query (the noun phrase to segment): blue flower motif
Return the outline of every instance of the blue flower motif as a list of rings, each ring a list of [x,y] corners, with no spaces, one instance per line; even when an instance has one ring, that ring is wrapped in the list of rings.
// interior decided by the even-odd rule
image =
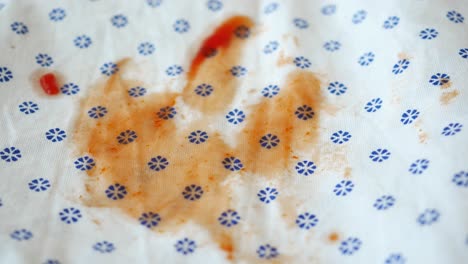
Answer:
[[[331,15],[335,13],[336,11],[336,5],[332,4],[328,5],[326,5],[321,8],[321,13],[324,15]]]
[[[435,86],[441,86],[449,82],[450,80],[450,76],[444,73],[436,73],[434,76],[433,74],[428,82]]]
[[[293,19],[293,22],[296,27],[300,29],[305,29],[309,27],[309,23],[304,19],[300,18],[297,18]]]
[[[338,41],[332,41],[334,40],[330,41],[329,41],[325,43],[323,47],[328,51],[332,52],[336,51],[340,49],[341,45]]]
[[[359,24],[365,20],[367,15],[367,12],[364,10],[360,10],[353,14],[352,21],[353,24]]]
[[[52,10],[49,14],[49,18],[52,22],[53,21],[57,22],[62,20],[66,17],[66,13],[64,9],[60,8],[54,8],[56,9],[52,9]]]
[[[183,192],[182,193],[183,197],[188,200],[193,201],[200,199],[204,193],[202,187],[197,185],[192,184],[192,185],[187,186],[185,187]]]
[[[128,24],[128,20],[127,17],[122,14],[117,14],[112,17],[111,20],[112,25],[116,27],[116,28],[120,28],[124,27]]]
[[[423,30],[422,30],[419,35],[423,40],[430,40],[436,38],[438,36],[438,32],[433,28],[427,28]]]
[[[391,29],[398,25],[399,23],[399,17],[395,16],[391,16],[386,20],[384,21],[383,26],[384,29]]]
[[[175,108],[173,107],[168,106],[160,109],[160,110],[157,114],[159,118],[166,120],[174,118],[177,113]]]
[[[429,160],[423,159],[418,159],[410,165],[409,170],[412,174],[421,174],[428,168],[429,164]]]
[[[184,238],[182,239],[177,241],[175,245],[174,245],[177,252],[182,254],[185,255],[193,253],[195,251],[197,246],[195,241],[188,238]]]
[[[238,158],[234,157],[226,157],[222,162],[223,165],[225,169],[227,169],[231,171],[238,171],[242,169],[243,168],[243,164],[242,163]]]
[[[308,230],[313,227],[317,225],[318,221],[318,219],[315,215],[308,212],[301,214],[296,218],[296,224],[297,224],[299,228]]]
[[[227,119],[229,123],[231,123],[235,125],[240,123],[244,121],[245,117],[246,117],[243,111],[238,109],[235,109],[231,111],[226,115],[226,119]]]
[[[82,156],[84,157],[79,157],[78,159],[74,161],[75,168],[78,169],[82,171],[90,170],[95,166],[95,162],[94,159],[89,156]]]
[[[67,137],[65,131],[61,129],[57,128],[53,128],[51,129],[50,129],[45,133],[46,139],[52,142],[59,142],[63,140]]]
[[[166,70],[166,74],[169,76],[176,76],[181,74],[182,72],[183,74],[183,70],[182,66],[178,65],[173,65],[169,67]]]
[[[204,83],[199,85],[194,90],[196,94],[201,96],[204,97],[208,96],[214,91],[213,87],[209,84]]]
[[[352,136],[349,132],[340,130],[332,134],[331,138],[330,138],[333,143],[338,144],[342,144],[348,141],[349,141]]]
[[[263,136],[262,137],[259,141],[260,145],[265,148],[268,149],[270,149],[277,146],[280,142],[280,139],[275,135],[271,134],[267,134]]]
[[[333,82],[329,84],[328,89],[328,90],[330,93],[338,96],[345,93],[347,91],[347,87],[342,83],[338,82]]]
[[[392,71],[395,75],[403,73],[408,67],[410,63],[407,59],[402,59],[404,60],[399,60],[393,67]]]
[[[163,170],[169,165],[169,161],[165,157],[161,156],[158,156],[151,158],[149,162],[147,164],[150,169],[155,171],[159,171]]]
[[[278,94],[280,89],[277,85],[269,85],[265,87],[264,87],[262,91],[262,94],[264,97],[271,98]]]
[[[236,77],[240,77],[246,75],[247,73],[247,69],[245,67],[241,66],[233,66],[230,71],[232,75]]]
[[[333,192],[334,192],[336,196],[345,196],[352,191],[354,187],[354,183],[351,181],[347,180],[343,180],[339,182],[341,183],[336,184],[334,189]]]
[[[116,138],[119,144],[128,144],[136,140],[137,136],[136,132],[132,130],[128,130],[121,132]]]
[[[40,53],[35,57],[37,64],[38,64],[42,67],[47,67],[52,65],[53,63],[53,58],[46,54],[42,54]]]
[[[68,95],[72,95],[77,94],[80,90],[79,86],[73,83],[68,83],[64,85],[60,88],[60,89],[63,94]]]
[[[306,105],[301,105],[303,106],[300,106],[296,109],[295,114],[297,118],[303,120],[307,120],[313,118],[315,114],[313,110],[310,106]]]
[[[115,247],[113,243],[106,241],[101,241],[103,242],[98,242],[94,244],[92,248],[96,251],[100,252],[101,253],[110,253],[115,250]]]
[[[395,199],[393,196],[389,195],[384,195],[376,199],[373,206],[378,210],[386,210],[393,206],[395,203]]]
[[[295,57],[294,61],[293,61],[296,66],[302,69],[309,68],[311,66],[311,62],[306,58],[302,56],[298,56],[300,57]]]
[[[279,254],[279,253],[276,247],[274,247],[269,244],[264,244],[266,245],[260,245],[257,250],[257,254],[259,258],[266,259],[271,259],[276,258]]]
[[[0,83],[3,82],[8,82],[13,78],[13,74],[11,70],[10,70],[6,67],[0,67]]]
[[[106,62],[108,63],[104,63],[100,68],[101,73],[107,76],[110,76],[116,73],[119,69],[117,65],[117,64],[110,62]]]
[[[145,56],[153,54],[155,50],[155,45],[149,42],[142,42],[144,43],[140,43],[137,49],[139,54]]]
[[[407,109],[402,115],[400,121],[405,125],[413,123],[414,120],[416,120],[420,113],[417,109]]]
[[[367,112],[375,112],[381,108],[383,101],[379,98],[375,98],[368,102],[367,102],[364,108]]]
[[[184,19],[179,19],[178,21],[177,19],[173,25],[173,29],[178,33],[185,33],[189,31],[190,27],[190,25],[188,21]]]
[[[275,200],[279,193],[276,188],[274,188],[266,187],[258,192],[257,195],[260,201],[265,203],[267,204],[274,200]]]
[[[21,152],[20,150],[15,147],[6,147],[8,148],[4,148],[1,152],[0,150],[0,158],[5,161],[8,162],[15,162],[19,160],[22,157]]]
[[[308,160],[304,160],[298,162],[295,167],[296,172],[301,175],[306,176],[312,175],[315,171],[317,167],[314,163],[314,162]]]
[[[163,0],[146,0],[146,2],[150,7],[154,8],[158,7],[162,4]]]
[[[369,157],[372,161],[377,162],[382,162],[390,157],[391,153],[386,149],[380,149],[379,147],[379,149],[372,151]]]
[[[10,235],[11,238],[18,241],[22,241],[31,239],[33,237],[33,233],[31,231],[24,229],[20,229],[18,230],[14,230]]]
[[[424,226],[425,225],[430,225],[438,221],[440,214],[436,209],[426,209],[425,211],[418,216],[417,221],[420,225]]]
[[[273,3],[270,3],[264,7],[263,11],[265,14],[269,14],[274,12],[275,11],[276,11],[279,6],[279,4],[275,2],[271,2]]]
[[[234,30],[234,33],[237,38],[244,39],[248,38],[250,34],[250,29],[247,27],[243,25],[239,26]]]
[[[447,12],[446,17],[451,21],[455,23],[463,23],[464,19],[463,15],[460,13],[454,10],[452,10]]]
[[[32,114],[39,110],[39,108],[37,104],[31,101],[25,101],[18,106],[20,111],[25,114],[27,115]]]
[[[42,264],[61,264],[58,260],[54,259],[48,259]]]
[[[223,6],[222,2],[218,0],[209,0],[207,3],[207,5],[208,9],[209,9],[214,12],[221,10]]]
[[[108,112],[107,108],[102,106],[95,106],[97,107],[93,107],[89,110],[88,111],[88,116],[91,118],[97,119],[105,116]]]
[[[341,242],[339,249],[343,255],[352,255],[357,251],[359,250],[362,244],[362,242],[359,238],[351,237],[350,237],[345,240]]]
[[[208,139],[208,135],[207,132],[199,130],[195,131],[194,131],[189,134],[188,139],[190,143],[198,144],[203,143]]]
[[[460,132],[463,126],[462,124],[458,123],[450,123],[448,126],[444,127],[442,132],[441,134],[445,136],[452,136]]]
[[[226,211],[221,213],[221,214],[218,218],[219,223],[224,226],[229,227],[233,226],[238,224],[240,220],[241,219],[239,215],[236,211],[230,209]]]
[[[161,218],[159,214],[151,212],[148,212],[144,213],[140,216],[139,221],[141,225],[145,226],[150,229],[157,226],[161,220]]]
[[[75,38],[74,41],[73,40],[75,46],[81,49],[88,48],[92,43],[92,41],[90,37],[86,35],[80,35]]]
[[[400,254],[392,254],[385,260],[384,264],[404,264],[406,263],[406,259]]]
[[[135,86],[137,87],[133,87],[130,89],[128,91],[129,96],[137,98],[136,97],[144,96],[145,95],[147,91],[146,88],[139,86]]]
[[[374,61],[375,56],[374,53],[370,52],[366,52],[368,53],[365,53],[359,58],[358,63],[359,64],[362,66],[367,66]]]
[[[456,185],[462,187],[468,187],[468,172],[464,171],[460,171],[459,173],[454,174],[453,179],[452,177],[452,182]]]
[[[10,25],[10,26],[13,32],[14,32],[19,35],[24,35],[28,33],[28,28],[24,23],[20,22],[15,22]]]
[[[46,191],[51,185],[49,181],[49,180],[42,178],[37,178],[39,179],[34,179],[28,183],[29,189],[36,192]]]
[[[121,185],[118,183],[111,185],[106,189],[105,193],[108,198],[113,200],[117,200],[125,198],[126,194],[127,196],[127,191],[125,186]]]
[[[460,49],[458,54],[463,58],[466,59],[468,58],[468,48],[463,48],[461,49]]]
[[[276,41],[271,41],[269,42],[264,46],[263,51],[264,54],[270,54],[277,50],[279,46],[279,43]]]
[[[72,207],[68,208],[64,208],[59,214],[60,220],[65,223],[68,224],[77,223],[82,216],[80,210]]]

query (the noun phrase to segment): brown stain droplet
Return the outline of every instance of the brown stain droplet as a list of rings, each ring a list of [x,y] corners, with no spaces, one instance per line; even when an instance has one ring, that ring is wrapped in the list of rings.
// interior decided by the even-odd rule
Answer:
[[[453,101],[459,94],[459,91],[457,90],[452,90],[454,91],[447,92],[443,92],[441,96],[440,97],[440,103],[443,105],[447,105]]]
[[[228,259],[234,259],[238,241],[217,220],[222,212],[232,208],[232,185],[224,183],[230,177],[243,177],[246,172],[269,179],[291,168],[292,162],[296,162],[294,151],[313,146],[317,141],[323,99],[318,78],[311,72],[299,70],[289,74],[278,95],[273,98],[262,98],[260,102],[245,109],[247,115],[244,128],[237,136],[235,148],[225,143],[219,132],[209,126],[213,120],[210,115],[224,110],[236,92],[239,84],[227,72],[239,59],[246,40],[232,39],[233,30],[241,24],[250,27],[254,25],[247,17],[233,17],[214,32],[220,37],[210,36],[201,47],[195,58],[188,76],[188,83],[181,94],[164,90],[137,98],[129,97],[128,90],[132,87],[144,84],[137,80],[126,79],[121,76],[133,66],[128,58],[117,63],[120,70],[102,83],[97,84],[83,100],[73,139],[82,156],[87,153],[95,158],[96,166],[87,172],[89,176],[85,185],[88,196],[82,199],[87,206],[117,208],[136,220],[145,212],[159,213],[162,220],[155,230],[176,230],[188,222],[194,223],[208,231],[212,238],[226,254]],[[195,120],[182,119],[179,112],[173,118],[166,119],[157,114],[164,108],[173,106],[176,110],[183,105],[198,110],[203,114],[202,118]],[[199,83],[215,84],[213,95],[216,101],[200,96],[194,96],[193,87]],[[126,187],[127,193],[124,199],[112,200],[106,197],[105,191],[109,186],[117,183]],[[222,161],[229,156],[239,157],[245,167],[241,171],[233,172],[225,168]],[[182,194],[187,186],[193,185],[202,186],[203,193],[200,199],[192,201],[184,198]],[[267,132],[276,135],[280,140],[279,145],[270,149],[263,148],[259,141]],[[305,105],[310,106],[314,112],[314,117],[305,121],[294,116],[297,108]],[[187,136],[195,130],[205,130],[209,139],[199,144],[190,143]],[[158,156],[165,157],[169,163],[166,168],[158,171],[152,170],[148,165],[151,159]],[[120,144],[117,139],[120,133],[127,130],[136,131],[137,138],[129,144]],[[109,112],[103,117],[98,119],[90,118],[87,113],[90,107],[105,106]],[[201,56],[206,47],[215,48],[220,52],[215,57],[207,59]],[[177,120],[184,123],[183,128],[177,125]]]
[[[450,79],[447,78],[447,79],[444,78],[439,81],[444,82],[445,82],[444,84],[439,87],[442,89],[446,89],[451,87],[452,85],[452,81],[451,83]]]
[[[333,232],[329,234],[328,237],[328,241],[332,243],[335,243],[339,241],[340,237],[338,233],[334,232]]]
[[[346,167],[344,171],[344,176],[345,178],[349,178],[351,177],[352,169],[351,167]]]
[[[286,56],[284,51],[283,50],[279,52],[279,56],[276,63],[277,66],[280,67],[292,64],[293,62],[293,58],[290,56]]]

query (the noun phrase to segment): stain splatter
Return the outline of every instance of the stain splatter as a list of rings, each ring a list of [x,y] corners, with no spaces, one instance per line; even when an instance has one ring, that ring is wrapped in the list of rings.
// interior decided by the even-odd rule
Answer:
[[[334,232],[333,232],[329,234],[328,237],[328,241],[332,243],[335,243],[339,241],[340,239],[340,237],[338,233]]]
[[[280,67],[288,65],[291,65],[293,62],[293,57],[290,56],[286,56],[284,50],[280,51],[276,64],[279,68]]]
[[[451,87],[452,85],[452,83],[449,78],[442,78],[440,81],[444,83],[439,87],[442,89],[446,89]]]
[[[232,178],[240,178],[239,184],[248,184],[251,177],[273,178],[292,168],[297,161],[298,151],[313,147],[319,137],[319,124],[323,102],[319,80],[312,72],[299,70],[289,73],[279,94],[273,98],[265,98],[245,109],[247,115],[243,130],[238,133],[234,147],[227,144],[217,130],[210,125],[215,119],[211,116],[222,115],[238,90],[239,82],[229,72],[230,68],[237,64],[248,40],[236,37],[233,32],[238,26],[253,27],[253,22],[245,17],[234,17],[224,23],[203,43],[190,68],[187,84],[181,93],[172,92],[168,89],[136,98],[129,96],[128,89],[144,83],[122,77],[132,66],[132,61],[125,59],[118,63],[119,71],[104,82],[96,85],[82,102],[81,114],[77,121],[74,141],[81,155],[88,154],[95,158],[96,166],[86,172],[89,176],[86,183],[87,196],[82,199],[87,206],[117,208],[136,220],[145,212],[159,213],[161,220],[156,229],[160,231],[172,231],[189,222],[194,223],[207,230],[213,239],[231,260],[236,256],[239,242],[234,233],[219,223],[218,218],[222,212],[234,207],[232,185],[225,183]],[[115,200],[106,197],[106,189],[115,183],[125,186],[126,194],[124,198]],[[198,110],[203,114],[201,118],[189,120],[182,118],[178,111],[182,106]],[[212,95],[205,97],[197,95],[194,91],[196,86],[205,83],[214,86]],[[88,110],[99,105],[107,109],[106,115],[98,119],[88,117]],[[183,193],[189,186],[199,186],[203,192],[194,199],[187,199]],[[232,157],[239,159],[242,164],[238,169],[229,170],[223,161]],[[278,139],[276,146],[264,147],[261,141],[269,133]],[[206,138],[195,144],[188,136],[195,131],[206,132]],[[130,141],[123,141],[118,138],[125,131],[133,131],[135,137]],[[309,108],[314,112],[307,118],[299,116],[300,107]]]
[[[447,92],[443,92],[441,96],[440,97],[440,103],[443,105],[447,105],[453,101],[459,94],[459,91],[457,90],[452,90],[454,91]]]
[[[344,176],[345,178],[349,178],[351,177],[352,169],[351,167],[346,167],[344,171]]]

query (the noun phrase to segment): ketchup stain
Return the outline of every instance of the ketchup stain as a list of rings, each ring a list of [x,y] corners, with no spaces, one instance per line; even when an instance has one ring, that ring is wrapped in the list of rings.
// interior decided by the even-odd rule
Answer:
[[[236,16],[221,24],[202,44],[191,65],[186,86],[180,94],[165,90],[136,98],[129,96],[128,90],[143,83],[137,80],[126,79],[122,76],[133,64],[128,58],[118,63],[120,71],[94,87],[83,100],[73,139],[81,155],[90,155],[96,160],[96,166],[87,171],[88,177],[85,188],[87,193],[82,199],[84,204],[94,207],[117,208],[137,222],[142,213],[152,212],[159,214],[162,220],[154,229],[160,232],[171,232],[179,230],[188,223],[193,223],[207,231],[211,238],[226,255],[227,259],[234,260],[242,254],[255,256],[255,252],[239,252],[243,226],[248,224],[247,210],[243,211],[235,202],[236,195],[233,190],[241,185],[250,186],[257,178],[274,179],[280,175],[284,178],[300,159],[307,159],[302,150],[315,147],[319,134],[319,123],[324,105],[318,78],[312,72],[299,69],[290,73],[281,87],[280,93],[273,98],[260,97],[260,102],[245,107],[246,117],[241,130],[237,135],[235,146],[227,144],[213,123],[222,119],[227,123],[224,117],[233,97],[239,90],[239,82],[228,70],[239,63],[249,39],[237,37],[234,33],[237,27],[249,28],[255,25],[248,17]],[[230,209],[238,211],[241,217],[240,224],[228,228],[218,222],[220,214]],[[124,199],[114,200],[107,198],[105,192],[108,187],[117,183],[126,187],[127,194]],[[259,141],[267,132],[275,135],[281,140],[278,146],[270,149],[262,148]],[[157,171],[150,169],[147,163],[156,156],[165,157],[169,163],[165,169]],[[238,171],[232,171],[225,168],[223,160],[233,156],[241,160],[243,168]],[[192,200],[184,198],[184,191],[191,185],[199,186],[203,191],[199,198]],[[121,145],[116,138],[126,130],[133,130],[137,136],[133,142]],[[214,87],[212,94],[205,97],[197,95],[194,91],[198,84],[208,83]],[[191,132],[199,130],[206,132],[208,139],[198,144],[193,143],[188,139]],[[202,113],[200,118],[184,119],[178,111],[183,106]],[[108,110],[104,117],[96,119],[88,117],[89,109],[100,105]],[[299,106],[313,109],[313,118],[301,119],[296,116]],[[157,113],[172,107],[177,111],[172,118],[167,118]]]
[[[59,93],[59,90],[56,78],[54,74],[52,73],[48,73],[43,75],[42,75],[39,80],[40,84],[41,87],[46,94],[51,95],[55,95]]]

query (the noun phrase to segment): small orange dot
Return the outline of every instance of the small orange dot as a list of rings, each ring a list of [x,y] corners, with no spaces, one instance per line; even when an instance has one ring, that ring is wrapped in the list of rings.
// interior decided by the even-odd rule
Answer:
[[[339,239],[339,235],[336,233],[331,233],[328,238],[330,241],[335,242]]]

